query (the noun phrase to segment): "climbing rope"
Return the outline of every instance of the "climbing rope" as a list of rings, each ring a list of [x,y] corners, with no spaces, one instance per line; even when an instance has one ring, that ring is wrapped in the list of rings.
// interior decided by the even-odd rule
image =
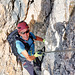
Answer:
[[[51,51],[47,51],[45,52],[45,48],[43,47],[41,51],[42,53],[53,53],[62,52],[66,52],[75,51],[75,48],[70,48],[63,50],[59,50]],[[39,51],[40,51],[40,50],[39,49]]]

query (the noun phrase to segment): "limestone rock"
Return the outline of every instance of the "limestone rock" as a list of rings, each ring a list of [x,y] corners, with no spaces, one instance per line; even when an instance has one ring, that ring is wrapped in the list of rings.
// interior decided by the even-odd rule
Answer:
[[[0,75],[24,75],[24,72],[27,75],[29,74],[23,68],[23,71],[20,64],[17,64],[16,57],[11,53],[11,49],[7,41],[7,36],[14,30],[15,30],[18,23],[19,22],[25,19],[25,20],[28,24],[30,28],[30,29],[34,34],[46,39],[46,43],[39,42],[35,42],[36,47],[35,45],[36,50],[41,49],[45,44],[46,49],[46,51],[49,51],[54,50],[52,51],[59,50],[63,50],[67,48],[75,48],[75,14],[75,1],[73,0],[4,0],[0,0],[0,64]],[[41,75],[47,75],[45,74],[52,75],[74,75],[75,73],[75,54],[74,52],[65,53],[57,53],[45,54],[41,68],[42,68],[42,72]],[[29,6],[28,4],[29,2]]]

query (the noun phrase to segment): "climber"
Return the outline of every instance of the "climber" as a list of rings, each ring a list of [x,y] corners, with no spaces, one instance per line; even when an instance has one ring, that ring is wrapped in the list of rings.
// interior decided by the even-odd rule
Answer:
[[[35,52],[35,49],[34,49],[34,41],[33,40],[37,40],[38,41],[44,42],[45,40],[40,37],[36,36],[32,32],[30,32],[29,27],[26,22],[22,21],[17,26],[18,33],[20,35],[20,38],[24,40],[24,42],[28,43],[29,46],[28,47],[29,50],[27,50],[27,49],[24,45],[20,40],[16,40],[16,47],[18,52],[23,57],[26,58],[26,61],[22,62],[23,67],[29,72],[30,75],[34,75],[34,67],[33,67],[33,60],[36,59],[36,57],[42,56],[44,54],[40,53],[38,51]],[[33,36],[31,37],[31,36]],[[35,53],[35,54],[34,54]]]

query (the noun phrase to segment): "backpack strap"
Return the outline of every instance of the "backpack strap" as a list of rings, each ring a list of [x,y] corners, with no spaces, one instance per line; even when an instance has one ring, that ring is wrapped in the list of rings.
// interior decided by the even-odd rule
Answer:
[[[29,35],[29,36],[32,40],[34,43],[33,37],[30,32]]]
[[[27,51],[27,53],[30,48],[29,44],[25,42],[22,38],[18,37],[15,39],[18,40],[22,42],[24,44],[25,48]]]
[[[32,43],[30,46],[33,44],[34,44],[34,40],[32,35],[30,33],[29,38],[31,38],[33,42]]]

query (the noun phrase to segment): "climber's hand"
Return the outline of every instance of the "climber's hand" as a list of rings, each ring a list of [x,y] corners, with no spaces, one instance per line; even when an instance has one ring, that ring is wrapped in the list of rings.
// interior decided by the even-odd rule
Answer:
[[[33,55],[36,57],[42,56],[44,54],[40,51],[38,51]]]
[[[45,43],[45,39],[43,39],[44,44]]]

